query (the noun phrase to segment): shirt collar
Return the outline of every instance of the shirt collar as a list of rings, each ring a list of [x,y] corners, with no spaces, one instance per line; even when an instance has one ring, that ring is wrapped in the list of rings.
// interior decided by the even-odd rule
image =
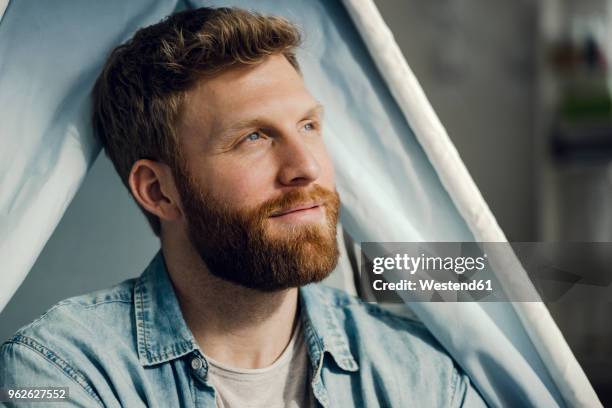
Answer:
[[[166,362],[175,359],[198,349],[197,342],[184,320],[180,307],[166,269],[165,260],[160,249],[134,286],[134,299],[137,341],[139,360],[144,366],[148,366]]]
[[[162,252],[160,249],[136,283],[134,289],[134,299],[137,343],[139,360],[145,367],[166,362],[180,357],[199,349],[196,340],[185,322],[168,273]],[[340,368],[349,371],[356,371],[358,366],[350,351],[348,340],[333,311],[337,307],[329,296],[315,283],[300,288],[300,303],[305,336],[312,364],[316,367],[325,352],[330,353]]]
[[[349,343],[346,332],[339,323],[335,311],[340,307],[334,303],[335,297],[331,296],[331,291],[322,288],[321,284],[310,284],[300,288],[300,298],[305,335],[313,365],[321,358],[321,353],[329,352],[339,367],[346,371],[358,371],[358,366],[350,350]]]

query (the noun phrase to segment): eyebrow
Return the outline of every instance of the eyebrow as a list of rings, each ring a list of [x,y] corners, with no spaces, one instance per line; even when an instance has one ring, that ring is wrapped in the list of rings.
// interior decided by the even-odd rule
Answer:
[[[319,116],[323,117],[325,112],[324,107],[320,102],[318,102],[304,114],[303,117],[310,117],[318,115]]]
[[[261,117],[256,117],[237,121],[227,128],[222,131],[222,135],[226,136],[231,134],[242,129],[253,127],[262,127],[266,120]],[[302,116],[304,118],[312,117],[317,115],[322,118],[324,114],[324,106],[318,102],[306,111]]]

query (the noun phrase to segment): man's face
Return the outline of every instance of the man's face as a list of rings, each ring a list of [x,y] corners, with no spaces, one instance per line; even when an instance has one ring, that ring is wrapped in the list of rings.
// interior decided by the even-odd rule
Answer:
[[[283,56],[276,55],[255,66],[235,68],[199,82],[197,87],[188,93],[178,128],[183,164],[175,174],[188,234],[192,244],[213,274],[244,286],[262,290],[277,290],[321,280],[331,272],[337,261],[336,227],[340,200],[335,190],[334,170],[322,138],[322,108],[306,89],[302,78]]]

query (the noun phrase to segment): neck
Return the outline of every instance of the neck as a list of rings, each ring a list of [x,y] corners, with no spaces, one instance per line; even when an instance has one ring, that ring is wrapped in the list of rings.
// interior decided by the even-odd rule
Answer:
[[[243,287],[213,276],[189,242],[173,237],[167,240],[162,239],[162,250],[170,278],[172,282],[185,320],[203,352],[216,361],[236,368],[261,368],[271,365],[282,353],[289,342],[297,320],[298,304],[298,292],[296,288],[273,292],[263,292]]]

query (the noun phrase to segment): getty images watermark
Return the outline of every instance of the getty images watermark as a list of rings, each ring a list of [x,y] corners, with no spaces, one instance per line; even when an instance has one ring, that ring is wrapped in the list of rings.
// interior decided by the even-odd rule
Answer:
[[[612,298],[612,243],[574,243],[530,242],[505,243],[451,242],[425,242],[413,243],[363,242],[361,248],[361,273],[360,290],[367,301],[398,303],[410,301],[477,301],[484,302],[507,301],[598,301],[609,302]]]

